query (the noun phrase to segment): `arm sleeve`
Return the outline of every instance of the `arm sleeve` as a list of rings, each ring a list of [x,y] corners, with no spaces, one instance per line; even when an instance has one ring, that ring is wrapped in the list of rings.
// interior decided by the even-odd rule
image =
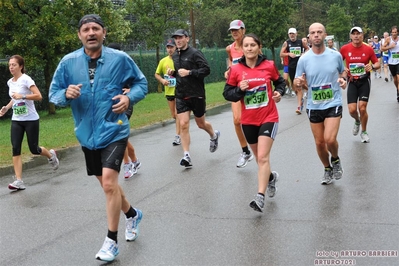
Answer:
[[[228,101],[236,102],[240,100],[245,94],[245,91],[241,91],[239,87],[231,85],[227,83],[226,82],[223,93],[224,98]]]
[[[190,71],[192,71],[191,75],[198,77],[204,78],[210,74],[210,68],[208,63],[201,51],[198,50],[193,54],[195,63],[196,61],[197,69],[193,69]]]
[[[63,61],[61,61],[58,66],[54,74],[52,81],[50,85],[49,94],[49,102],[53,103],[57,106],[66,106],[70,104],[71,100],[66,99],[66,95],[65,95],[67,87],[68,87],[66,80],[65,81],[64,66]]]

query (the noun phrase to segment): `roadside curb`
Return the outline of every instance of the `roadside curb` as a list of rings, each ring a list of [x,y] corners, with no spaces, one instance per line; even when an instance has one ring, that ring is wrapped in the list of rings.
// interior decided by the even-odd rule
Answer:
[[[159,127],[163,127],[169,124],[174,123],[174,119],[170,119],[152,124],[141,128],[135,129],[130,130],[130,137]],[[48,162],[47,158],[40,156],[32,156],[30,160],[23,163],[23,171],[27,169],[33,168],[38,166],[47,164]],[[62,158],[63,158],[72,153],[81,152],[81,145],[76,145],[78,146],[68,147],[69,148],[56,149],[57,156],[60,161],[60,165],[62,168]],[[8,166],[0,167],[0,178],[11,178],[14,174],[14,169],[12,164]],[[219,113],[230,106],[229,102],[207,109],[206,115],[209,116]],[[10,163],[12,162],[12,158],[10,158]]]

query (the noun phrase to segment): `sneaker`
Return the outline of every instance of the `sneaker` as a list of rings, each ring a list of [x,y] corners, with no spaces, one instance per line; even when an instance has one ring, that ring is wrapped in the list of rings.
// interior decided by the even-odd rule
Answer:
[[[266,192],[269,197],[269,198],[273,198],[276,193],[277,190],[276,183],[278,180],[279,175],[276,171],[272,171],[273,176],[274,176],[273,180],[269,180],[269,184],[267,186]]]
[[[382,78],[382,77],[379,73],[378,76],[379,79]]]
[[[137,174],[138,170],[141,166],[141,163],[138,158],[136,161],[132,162],[132,171],[133,175]]]
[[[209,149],[211,153],[215,152],[217,150],[218,146],[218,141],[220,136],[220,132],[217,130],[215,130],[216,137],[215,139],[211,139],[210,142],[210,149]]]
[[[333,173],[333,177],[337,180],[341,179],[343,174],[343,169],[340,162],[340,159],[337,160],[333,162],[332,163],[332,167],[333,167],[332,171]]]
[[[59,159],[57,157],[56,152],[52,149],[49,150],[49,151],[51,155],[51,157],[52,158],[48,159],[48,163],[52,166],[53,170],[57,170],[59,166]]]
[[[107,237],[106,237],[102,247],[98,253],[96,254],[95,258],[102,261],[106,261],[108,262],[113,261],[118,254],[119,254],[119,250],[118,245],[115,241]]]
[[[385,77],[385,81],[388,82],[390,82],[387,80],[389,79]]]
[[[181,144],[181,139],[179,135],[176,135],[174,140],[172,144],[174,145],[172,146],[176,146]]]
[[[294,91],[291,91],[291,97],[296,97],[296,95]]]
[[[297,115],[298,114],[301,114],[301,109],[302,109],[299,105],[296,110]]]
[[[356,121],[355,120],[354,126],[352,130],[353,135],[356,136],[358,135],[360,127],[360,122]]]
[[[322,185],[327,185],[331,183],[332,183],[333,179],[333,170],[331,169],[326,170],[328,169],[326,169],[324,173],[324,175],[321,182]]]
[[[277,190],[276,183],[278,180],[279,175],[276,171],[272,171],[273,176],[274,176],[273,180],[269,181],[267,188],[267,191],[266,191],[269,198],[273,198],[274,197]]]
[[[361,142],[364,143],[369,143],[370,141],[370,139],[367,132],[365,131],[363,131],[360,136],[361,138]]]
[[[8,188],[13,191],[21,190],[25,190],[26,188],[23,181],[18,179],[16,180],[12,183],[8,185]]]
[[[137,213],[135,217],[130,217],[132,218],[125,219],[126,223],[125,237],[126,241],[134,241],[139,235],[139,224],[141,220],[143,215],[141,210],[135,209]]]
[[[307,97],[307,91],[303,92],[303,101],[306,101]]]
[[[249,205],[252,208],[256,211],[261,212],[263,212],[264,202],[264,197],[261,195],[257,194],[254,199],[254,200],[251,201]]]
[[[133,176],[132,168],[133,164],[134,163],[130,162],[128,163],[124,163],[124,176],[125,180],[128,179]]]
[[[180,165],[186,167],[186,168],[190,168],[192,167],[191,158],[187,155],[183,157],[180,162]]]
[[[289,95],[290,93],[290,88],[288,87],[286,87],[285,91],[285,95]]]
[[[253,153],[246,154],[248,153],[242,152],[240,155],[240,157],[238,161],[236,166],[239,168],[242,168],[246,166],[248,162],[252,160],[254,158],[252,154]]]

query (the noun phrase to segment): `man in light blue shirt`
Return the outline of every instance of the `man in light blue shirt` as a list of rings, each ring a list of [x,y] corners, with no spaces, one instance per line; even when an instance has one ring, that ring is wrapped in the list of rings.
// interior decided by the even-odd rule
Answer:
[[[343,171],[338,153],[338,147],[337,136],[342,115],[342,97],[341,90],[346,88],[346,74],[341,54],[325,47],[324,41],[327,35],[325,28],[321,23],[314,23],[309,28],[309,37],[312,43],[312,48],[299,59],[294,82],[294,86],[300,87],[304,84],[306,79],[308,85],[307,112],[315,142],[318,155],[325,169],[321,184],[327,185],[331,183],[335,177],[337,181],[342,177]]]

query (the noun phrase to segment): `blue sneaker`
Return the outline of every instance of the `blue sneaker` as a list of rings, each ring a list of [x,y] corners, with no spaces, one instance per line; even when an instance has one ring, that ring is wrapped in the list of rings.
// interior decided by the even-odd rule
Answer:
[[[126,219],[126,224],[125,237],[126,241],[133,241],[138,237],[139,233],[139,227],[138,227],[143,215],[141,210],[135,209],[137,214],[136,215],[135,217]]]
[[[119,250],[118,245],[115,241],[107,237],[106,237],[102,247],[98,253],[97,253],[95,258],[99,260],[104,261],[110,262],[114,260],[117,255],[119,254]]]

